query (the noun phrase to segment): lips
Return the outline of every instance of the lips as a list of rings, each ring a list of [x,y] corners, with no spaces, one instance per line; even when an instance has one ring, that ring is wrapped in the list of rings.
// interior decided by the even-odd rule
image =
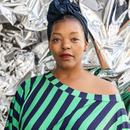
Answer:
[[[74,56],[68,53],[62,53],[64,54],[60,54],[60,57],[65,60],[68,60]]]

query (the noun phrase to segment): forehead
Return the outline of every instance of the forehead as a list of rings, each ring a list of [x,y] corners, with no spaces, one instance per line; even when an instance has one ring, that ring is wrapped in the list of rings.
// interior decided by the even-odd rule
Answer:
[[[73,30],[78,31],[82,31],[83,33],[83,28],[80,22],[75,18],[64,18],[66,19],[61,19],[55,22],[53,25],[52,31],[57,31],[61,29],[63,30],[67,30],[70,31],[72,30],[75,31]]]

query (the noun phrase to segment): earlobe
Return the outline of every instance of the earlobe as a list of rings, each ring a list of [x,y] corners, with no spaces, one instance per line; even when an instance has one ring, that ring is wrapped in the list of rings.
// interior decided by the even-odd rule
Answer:
[[[88,48],[84,48],[84,53],[87,49]]]
[[[86,40],[84,47],[84,51],[86,51],[88,46],[88,42]]]

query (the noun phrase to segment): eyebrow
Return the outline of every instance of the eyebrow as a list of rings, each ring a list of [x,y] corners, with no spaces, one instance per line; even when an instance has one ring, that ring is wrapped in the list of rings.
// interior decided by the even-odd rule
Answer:
[[[71,32],[71,34],[76,34],[80,32],[78,32]]]
[[[56,32],[52,33],[52,35],[62,35],[59,33],[54,33]]]

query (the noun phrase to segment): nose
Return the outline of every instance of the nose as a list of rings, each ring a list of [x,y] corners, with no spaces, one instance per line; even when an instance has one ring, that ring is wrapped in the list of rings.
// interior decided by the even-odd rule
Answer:
[[[69,40],[64,40],[62,43],[62,49],[66,50],[64,49],[70,49],[71,48],[71,44]]]

